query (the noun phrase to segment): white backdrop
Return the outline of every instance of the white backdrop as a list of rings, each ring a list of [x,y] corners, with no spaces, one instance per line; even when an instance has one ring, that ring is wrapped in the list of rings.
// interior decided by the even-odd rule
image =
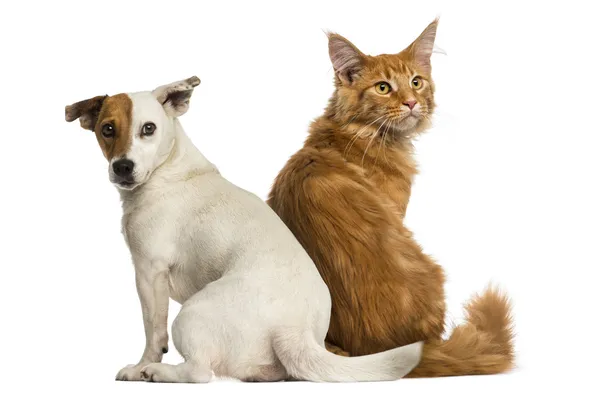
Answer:
[[[225,396],[229,395],[294,396],[318,395],[429,396],[505,396],[510,393],[583,390],[597,371],[598,290],[600,199],[598,188],[600,130],[597,120],[600,64],[597,59],[598,21],[591,2],[447,2],[404,1],[272,2],[169,2],[5,2],[0,6],[2,143],[0,161],[1,326],[2,356],[0,389],[16,396],[39,392],[86,396]],[[435,127],[416,143],[421,172],[416,180],[407,219],[418,240],[446,269],[449,320],[461,321],[461,303],[492,280],[507,289],[514,301],[518,369],[508,375],[419,380],[353,385],[320,385],[308,383],[246,384],[221,382],[202,387],[113,382],[120,367],[138,360],[145,340],[130,258],[120,232],[120,205],[117,192],[108,181],[106,163],[92,133],[64,121],[64,106],[90,96],[145,90],[196,74],[203,80],[181,122],[196,145],[233,182],[266,198],[272,181],[289,156],[303,144],[309,122],[321,113],[333,88],[324,29],[343,34],[368,54],[399,52],[437,15],[441,15],[437,43],[447,54],[432,57],[438,106]],[[180,359],[172,345],[164,360],[173,364]],[[171,321],[179,306],[172,304]]]

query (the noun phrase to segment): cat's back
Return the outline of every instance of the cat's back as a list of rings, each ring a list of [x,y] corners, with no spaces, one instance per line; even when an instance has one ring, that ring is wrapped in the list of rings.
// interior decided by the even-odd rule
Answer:
[[[350,263],[348,247],[369,248],[358,253],[353,253],[359,262],[371,261],[376,255],[373,253],[388,233],[390,212],[383,211],[378,188],[373,185],[360,166],[345,159],[343,155],[345,142],[334,131],[328,132],[325,128],[315,131],[314,126],[318,120],[313,125],[311,132],[303,147],[291,157],[275,179],[267,202],[295,236],[314,261],[327,284],[339,285],[334,281],[346,274],[345,269]]]
[[[307,211],[307,207],[313,207],[309,210],[317,212],[327,206],[335,197],[324,198],[320,197],[321,193],[315,191],[313,185],[327,182],[334,189],[335,185],[340,185],[348,181],[355,181],[361,178],[361,172],[358,167],[345,161],[340,150],[341,144],[336,136],[335,127],[318,118],[311,127],[311,132],[305,142],[303,147],[290,157],[275,179],[270,193],[267,202],[284,221],[294,222],[289,213],[296,211]]]

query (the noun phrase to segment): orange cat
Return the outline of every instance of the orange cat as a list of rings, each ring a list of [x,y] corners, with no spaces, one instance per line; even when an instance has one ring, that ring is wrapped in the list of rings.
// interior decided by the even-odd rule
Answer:
[[[467,322],[455,328],[448,340],[442,340],[445,313],[444,276],[441,267],[425,254],[403,222],[416,169],[410,139],[428,127],[435,105],[430,60],[437,28],[437,19],[407,48],[398,54],[367,56],[346,39],[336,34],[329,34],[329,53],[335,72],[335,91],[324,114],[313,122],[305,146],[291,158],[275,180],[268,202],[292,231],[313,259],[331,292],[333,304],[331,322],[327,340],[330,350],[338,353],[340,349],[352,355],[372,354],[421,340],[426,341],[421,364],[408,376],[421,377],[500,373],[513,367],[513,350],[510,308],[507,298],[492,287],[466,304]]]

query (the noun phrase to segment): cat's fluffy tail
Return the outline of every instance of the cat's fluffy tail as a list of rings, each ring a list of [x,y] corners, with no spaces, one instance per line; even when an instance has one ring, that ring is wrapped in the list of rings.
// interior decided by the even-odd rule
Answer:
[[[489,287],[483,294],[474,296],[465,306],[467,318],[465,323],[455,328],[449,339],[425,343],[420,364],[405,377],[435,377],[469,375],[480,375],[501,373],[510,370],[514,365],[513,328],[512,330],[511,306],[508,298],[496,288]]]

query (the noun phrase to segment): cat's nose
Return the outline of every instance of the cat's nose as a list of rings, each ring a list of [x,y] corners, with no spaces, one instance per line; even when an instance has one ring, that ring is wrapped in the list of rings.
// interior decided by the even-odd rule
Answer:
[[[412,99],[410,100],[406,100],[408,101],[403,102],[403,105],[406,105],[411,110],[413,109],[417,102],[416,100]]]

